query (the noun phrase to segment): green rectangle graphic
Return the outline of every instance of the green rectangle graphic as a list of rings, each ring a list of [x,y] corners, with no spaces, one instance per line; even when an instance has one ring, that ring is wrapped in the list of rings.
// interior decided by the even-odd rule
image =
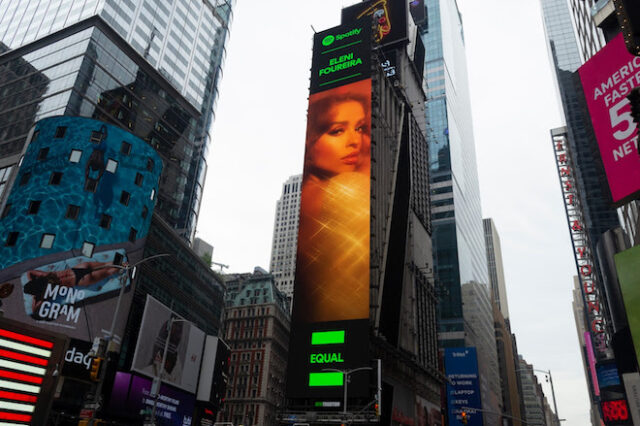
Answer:
[[[312,332],[312,340],[311,344],[314,345],[337,344],[344,344],[345,338],[345,330],[341,330],[337,331]]]
[[[343,372],[318,372],[316,373],[309,373],[309,387],[332,386],[343,386]]]

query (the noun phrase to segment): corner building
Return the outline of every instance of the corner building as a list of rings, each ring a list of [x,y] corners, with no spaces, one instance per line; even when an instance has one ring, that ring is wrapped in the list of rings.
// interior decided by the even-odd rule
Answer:
[[[120,127],[143,139],[160,153],[164,164],[157,209],[165,220],[185,239],[191,240],[194,236],[206,170],[206,158],[210,136],[209,131],[217,98],[217,83],[221,77],[233,1],[178,1],[170,3],[145,0],[125,1],[19,1],[1,0],[0,5],[0,90],[3,100],[0,104],[0,167],[16,166],[23,151],[29,129],[42,118],[59,115],[69,115],[95,118]]]

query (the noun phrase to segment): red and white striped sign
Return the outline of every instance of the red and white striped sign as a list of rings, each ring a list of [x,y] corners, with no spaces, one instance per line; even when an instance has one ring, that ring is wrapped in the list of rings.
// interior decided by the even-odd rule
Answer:
[[[46,371],[47,365],[52,354],[53,342],[48,341],[0,328],[0,426],[11,426],[31,424],[33,415]]]

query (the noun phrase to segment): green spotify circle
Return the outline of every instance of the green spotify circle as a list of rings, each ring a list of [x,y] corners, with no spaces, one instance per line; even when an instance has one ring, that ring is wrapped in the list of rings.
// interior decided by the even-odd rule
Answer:
[[[335,37],[332,35],[327,35],[322,41],[323,46],[328,46],[332,44],[335,40]]]

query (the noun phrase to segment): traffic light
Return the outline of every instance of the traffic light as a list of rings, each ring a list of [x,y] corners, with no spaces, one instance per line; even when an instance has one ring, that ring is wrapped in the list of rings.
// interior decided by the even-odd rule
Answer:
[[[104,358],[98,357],[94,357],[91,362],[90,375],[91,380],[96,382],[100,380],[100,369],[103,359]]]
[[[464,425],[468,424],[468,417],[466,411],[462,411],[461,414],[461,421]]]
[[[379,417],[380,415],[380,408],[378,403],[376,402],[374,405],[375,414]]]

